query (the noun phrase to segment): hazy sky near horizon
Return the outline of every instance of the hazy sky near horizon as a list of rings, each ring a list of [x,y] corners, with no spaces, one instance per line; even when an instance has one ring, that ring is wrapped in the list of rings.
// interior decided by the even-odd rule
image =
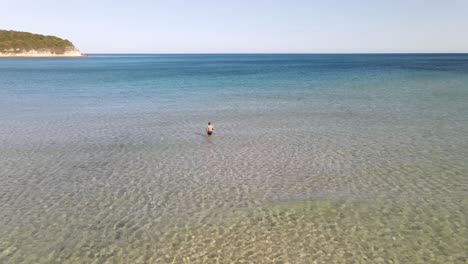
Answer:
[[[131,1],[109,0],[40,0],[0,0],[0,29],[17,30],[58,36],[69,39],[84,53],[251,53],[304,53],[415,52],[468,52],[468,0],[331,0],[327,1],[305,0],[201,0],[193,1],[171,0],[135,0]]]

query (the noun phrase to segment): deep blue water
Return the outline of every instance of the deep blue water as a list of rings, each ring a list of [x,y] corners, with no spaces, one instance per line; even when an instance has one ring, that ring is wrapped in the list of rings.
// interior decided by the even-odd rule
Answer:
[[[457,75],[462,76],[468,73],[468,54],[382,54],[372,55],[356,54],[350,55],[287,54],[279,55],[262,54],[228,55],[106,55],[92,54],[90,58],[66,59],[1,59],[0,64],[0,99],[2,111],[13,111],[18,112],[34,110],[47,111],[46,107],[55,107],[64,111],[69,108],[81,107],[83,111],[121,108],[125,111],[137,111],[154,108],[158,109],[187,110],[191,107],[200,107],[209,102],[211,108],[223,107],[237,98],[257,96],[291,94],[312,93],[316,91],[331,92],[352,92],[364,89],[363,95],[375,93],[370,85],[385,87],[386,83],[419,79],[423,81],[445,75]]]

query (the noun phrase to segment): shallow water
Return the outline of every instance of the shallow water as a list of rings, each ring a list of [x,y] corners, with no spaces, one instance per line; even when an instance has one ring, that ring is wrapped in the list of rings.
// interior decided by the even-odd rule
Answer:
[[[0,67],[0,262],[13,263],[212,263],[249,262],[284,263],[466,263],[468,259],[468,76],[468,55],[447,54],[443,55],[118,55],[76,59],[1,59]],[[215,134],[209,138],[204,135],[204,127],[209,120],[215,124]]]

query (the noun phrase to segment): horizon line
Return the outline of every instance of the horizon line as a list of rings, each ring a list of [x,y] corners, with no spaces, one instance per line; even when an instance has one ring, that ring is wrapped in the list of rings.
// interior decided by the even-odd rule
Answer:
[[[396,54],[468,54],[468,52],[186,52],[188,53],[180,52],[170,52],[166,53],[148,52],[82,52],[82,54],[87,55],[97,54],[110,55],[245,55],[254,54],[263,55],[261,54],[268,55],[290,55],[288,54],[295,55],[293,54],[302,55],[332,55],[336,54],[349,55],[360,54],[365,55],[370,54],[368,55],[374,54],[379,55]]]

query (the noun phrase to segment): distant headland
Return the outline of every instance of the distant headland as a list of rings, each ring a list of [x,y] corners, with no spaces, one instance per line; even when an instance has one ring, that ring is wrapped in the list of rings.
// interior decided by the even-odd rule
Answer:
[[[3,57],[80,57],[85,56],[68,40],[53,36],[49,36],[38,34],[8,30],[0,30],[0,58]]]

